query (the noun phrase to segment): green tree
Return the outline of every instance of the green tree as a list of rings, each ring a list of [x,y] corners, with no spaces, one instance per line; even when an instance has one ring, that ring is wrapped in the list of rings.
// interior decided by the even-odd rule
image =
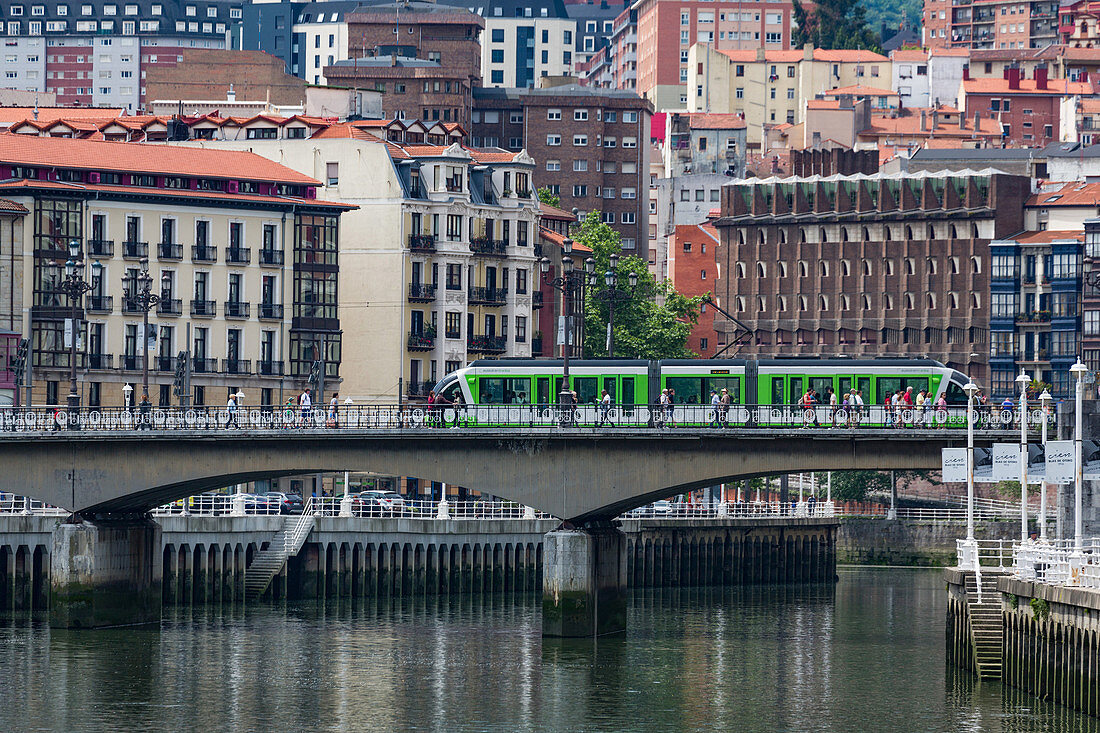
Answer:
[[[864,501],[869,493],[890,492],[890,479],[889,472],[865,471],[846,471],[834,472],[832,484],[832,495],[834,500],[845,501]]]
[[[630,272],[637,274],[637,284],[632,299],[614,304],[614,354],[624,357],[650,359],[673,358],[689,358],[696,355],[687,348],[687,340],[699,315],[702,296],[687,297],[666,284],[658,284],[643,259],[633,255],[622,256],[620,234],[601,221],[600,212],[590,212],[573,234],[574,241],[591,249],[598,277],[595,285],[588,288],[585,310],[584,349],[586,358],[607,356],[607,327],[609,319],[609,304],[594,295],[607,289],[603,274],[609,270],[611,254],[620,254],[616,270],[620,288],[628,287]],[[577,267],[584,268],[583,260],[577,262]],[[658,305],[658,296],[664,301]]]
[[[560,196],[553,193],[551,191],[548,187],[542,187],[537,190],[537,194],[539,201],[548,205],[560,208]]]
[[[814,48],[833,49],[862,49],[878,52],[880,48],[880,39],[867,25],[864,6],[857,0],[820,0],[808,8],[798,0],[794,0],[794,17],[797,27],[793,33],[792,45],[801,46],[809,42]]]

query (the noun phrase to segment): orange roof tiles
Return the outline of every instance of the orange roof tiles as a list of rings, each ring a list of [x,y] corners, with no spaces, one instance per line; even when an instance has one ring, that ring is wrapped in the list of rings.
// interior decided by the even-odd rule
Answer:
[[[804,56],[803,51],[799,50],[770,50],[765,52],[765,61],[771,63],[794,63],[803,60]],[[718,52],[728,57],[733,61],[740,63],[751,63],[757,61],[757,54],[755,50],[723,50],[719,49]]]
[[[545,227],[540,227],[539,233],[542,238],[563,247],[563,242],[566,237]],[[575,253],[590,253],[592,250],[584,244],[574,241],[572,248]]]
[[[840,110],[840,104],[839,100],[833,100],[816,99],[807,101],[807,109],[823,109]]]
[[[971,54],[970,50],[965,48],[933,48],[929,49],[929,56],[951,57],[959,57],[968,58]]]
[[[25,207],[18,203],[4,199],[0,199],[0,212],[7,213],[17,213],[24,214],[29,212]]]
[[[60,119],[69,119],[102,120],[114,118],[123,115],[125,111],[121,108],[77,107],[38,107],[36,115],[36,107],[0,107],[0,127],[6,122],[37,119],[38,122],[50,122]]]
[[[577,217],[573,214],[560,208],[549,205],[540,201],[540,213],[543,217],[557,220],[576,221]]]
[[[1009,89],[1009,80],[998,78],[968,79],[962,82],[964,93],[969,94],[1033,95],[1063,96],[1068,95],[1093,95],[1093,84],[1086,82],[1073,82],[1061,80],[1049,80],[1046,89],[1037,89],[1035,79],[1021,79],[1019,83],[1019,89]]]
[[[823,93],[823,96],[830,97],[843,95],[864,96],[889,96],[898,97],[898,93],[888,89],[876,88],[857,84],[855,85],[832,89]]]
[[[888,58],[879,54],[868,51],[855,49],[814,49],[814,61],[845,62],[859,63],[888,62]]]
[[[357,209],[358,206],[346,203],[286,196],[273,196],[184,189],[153,188],[133,186],[105,184],[77,184],[53,181],[33,180],[19,180],[15,181],[0,181],[0,191],[15,195],[33,190],[73,190],[125,194],[130,196],[149,195],[195,200],[263,202],[280,204],[295,203],[326,208]]]
[[[693,129],[739,129],[746,128],[747,125],[745,120],[737,114],[727,113],[689,113],[689,126]]]
[[[1100,183],[1092,183],[1073,182],[1064,184],[1061,188],[1048,190],[1032,195],[1027,202],[1027,206],[1057,207],[1070,206],[1078,207],[1083,206],[1090,207],[1100,205]]]
[[[928,57],[928,52],[923,50],[915,49],[902,49],[893,51],[890,55],[891,60],[895,62],[909,62],[926,61]]]
[[[318,186],[318,181],[272,161],[249,152],[163,145],[141,145],[130,143],[32,136],[7,133],[0,135],[0,161],[22,165],[49,168],[65,168],[172,175],[183,175],[219,179],[236,178]]]
[[[925,115],[925,129],[921,130],[921,118],[919,113],[903,117],[896,117],[873,115],[870,128],[860,131],[859,135],[872,135],[883,136],[892,135],[938,137],[1000,137],[1003,129],[1000,121],[987,117],[980,119],[980,130],[975,130],[972,119],[965,121],[967,127],[961,127],[957,122],[948,124],[940,120],[933,131],[933,121],[931,115]]]
[[[1064,240],[1084,241],[1084,232],[1080,230],[1046,230],[1037,232],[1026,232],[1008,238],[1008,241],[1013,241],[1019,244],[1027,245],[1032,244],[1048,244],[1055,241]]]

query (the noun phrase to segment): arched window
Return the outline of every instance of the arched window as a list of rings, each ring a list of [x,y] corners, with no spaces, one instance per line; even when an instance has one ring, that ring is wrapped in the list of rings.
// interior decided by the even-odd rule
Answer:
[[[888,294],[884,294],[885,300],[885,306],[886,310],[894,310],[893,295],[886,293]]]
[[[870,260],[863,260],[863,276],[871,276],[873,270],[872,265]]]
[[[787,278],[787,262],[781,260],[778,264],[781,278]]]
[[[767,310],[767,304],[766,296],[758,296],[758,313],[765,313]]]
[[[758,277],[762,278],[766,278],[766,266],[764,262],[757,262]]]
[[[913,234],[912,227],[906,224],[905,231],[905,239],[908,241],[912,241],[914,237],[913,238]]]
[[[949,295],[949,305],[952,310],[958,309],[958,293],[952,291]]]
[[[819,295],[819,311],[824,312],[828,310],[828,298],[824,295]]]
[[[928,309],[933,310],[936,308],[936,301],[934,293],[929,292],[927,295],[927,305]]]
[[[826,229],[823,227],[819,227],[819,237],[820,237],[819,241],[822,243],[828,242],[828,237]]]
[[[862,297],[862,308],[865,312],[871,310],[871,301],[868,295],[864,294]]]
[[[762,229],[758,231],[758,244],[763,246],[766,242],[765,233]]]
[[[786,233],[786,229],[779,229],[779,244],[786,244],[787,240]]]
[[[905,258],[905,267],[907,275],[911,275],[915,274],[915,261],[911,258]]]
[[[787,301],[786,296],[779,295],[778,298],[778,306],[779,304],[778,310],[781,312],[787,312]]]
[[[850,300],[848,295],[842,294],[841,297],[841,309],[844,311],[850,311]]]
[[[738,261],[737,266],[737,278],[745,278],[746,274],[744,263]]]
[[[914,299],[911,293],[905,293],[905,306],[906,310],[913,310],[915,306]]]
[[[972,308],[977,309],[981,308],[981,301],[980,294],[976,293],[971,293]]]
[[[799,266],[799,273],[800,277],[808,277],[808,267],[806,261],[799,260],[798,264]]]
[[[936,239],[934,224],[930,223],[927,226],[927,239],[932,240]]]
[[[950,224],[950,237],[953,239],[957,239],[958,237],[956,224]]]
[[[883,241],[891,241],[892,237],[890,225],[884,225],[883,230]]]
[[[888,259],[884,259],[883,263],[886,276],[894,276],[894,264],[893,260]]]
[[[826,277],[829,275],[829,269],[827,261],[822,260],[820,263],[821,276]]]
[[[862,227],[862,240],[865,242],[872,240],[870,234],[868,227]]]
[[[806,230],[803,228],[799,228],[799,243],[806,243],[807,241]]]
[[[937,267],[936,260],[932,258],[928,258],[926,262],[927,264],[927,274],[932,275],[937,275]]]
[[[741,296],[737,296],[737,312],[741,313],[745,313],[745,298]]]
[[[981,274],[981,262],[980,258],[976,256],[971,256],[971,274]]]
[[[980,238],[979,233],[978,225],[975,223],[971,223],[971,238],[974,239]]]
[[[800,311],[804,312],[808,310],[808,306],[806,297],[799,295],[799,307]]]
[[[959,259],[956,255],[949,258],[951,266],[951,274],[955,275],[959,273]]]
[[[846,259],[841,260],[842,276],[846,277],[850,275],[850,261]]]
[[[849,242],[848,228],[842,226],[840,229],[841,238],[841,242]]]
[[[738,234],[738,243],[739,245],[743,245],[745,244],[745,240],[744,231],[739,229]]]

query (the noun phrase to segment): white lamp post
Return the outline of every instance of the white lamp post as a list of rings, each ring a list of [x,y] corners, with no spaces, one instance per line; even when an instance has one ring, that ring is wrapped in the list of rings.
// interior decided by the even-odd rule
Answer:
[[[967,543],[975,542],[974,531],[974,498],[975,492],[974,475],[974,400],[980,388],[970,380],[963,388],[967,396],[967,528]]]
[[[133,390],[133,387],[128,383],[121,387],[124,395],[125,407],[129,409],[131,402],[130,402]]]
[[[1028,475],[1027,471],[1028,463],[1027,436],[1027,389],[1032,379],[1023,371],[1015,380],[1020,387],[1020,466],[1021,498],[1021,541],[1027,541],[1028,537],[1027,524],[1027,487]]]
[[[1082,498],[1083,468],[1082,443],[1083,381],[1087,368],[1079,359],[1070,369],[1071,374],[1075,377],[1075,422],[1074,445],[1075,491],[1074,544],[1076,553],[1081,553],[1083,534]]]
[[[1047,541],[1047,486],[1046,475],[1040,485],[1040,530],[1039,535],[1041,540]],[[1053,399],[1048,390],[1044,389],[1039,398],[1042,409],[1043,424],[1042,425],[1042,443],[1045,455],[1047,445],[1048,429],[1048,415],[1051,403]]]

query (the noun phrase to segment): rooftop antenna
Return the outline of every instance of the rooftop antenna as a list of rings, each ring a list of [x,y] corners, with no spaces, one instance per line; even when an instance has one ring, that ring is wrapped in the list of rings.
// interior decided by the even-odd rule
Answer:
[[[38,103],[38,95],[36,92],[35,99],[35,103],[33,111],[33,118],[36,122],[39,116]]]

